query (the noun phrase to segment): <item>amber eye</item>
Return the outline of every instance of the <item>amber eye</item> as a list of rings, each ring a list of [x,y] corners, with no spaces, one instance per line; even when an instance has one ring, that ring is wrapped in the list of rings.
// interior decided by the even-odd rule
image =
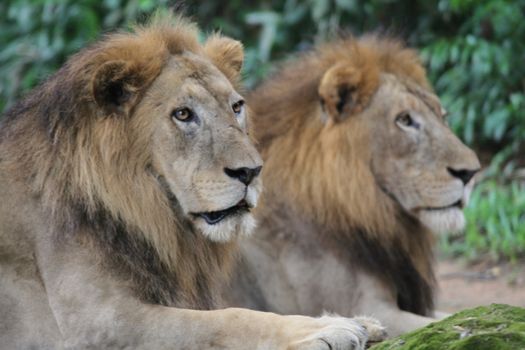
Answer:
[[[244,100],[240,100],[232,105],[232,109],[233,111],[236,115],[240,114],[245,103]]]
[[[405,111],[398,114],[395,120],[397,124],[404,127],[408,127],[419,128],[419,124],[414,121],[410,114],[410,113]]]
[[[171,114],[171,117],[183,122],[188,122],[194,119],[194,114],[192,110],[186,107],[182,107],[184,108],[179,108],[174,110]]]

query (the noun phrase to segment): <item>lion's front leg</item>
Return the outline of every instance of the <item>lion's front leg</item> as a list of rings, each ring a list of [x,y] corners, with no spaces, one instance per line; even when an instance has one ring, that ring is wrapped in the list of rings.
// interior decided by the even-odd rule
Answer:
[[[99,265],[95,256],[87,251],[70,244],[66,249],[46,251],[42,248],[40,257],[42,278],[45,284],[50,306],[64,340],[64,347],[71,349],[107,349],[122,348],[145,349],[302,349],[363,349],[370,334],[381,330],[378,324],[366,320],[327,316],[316,318],[301,316],[286,316],[243,309],[228,309],[209,311],[200,311],[146,304],[137,299],[128,288]]]
[[[213,348],[212,344],[229,349],[282,349],[305,350],[327,350],[331,349],[352,350],[363,350],[371,334],[376,342],[385,338],[386,334],[383,327],[375,320],[368,318],[348,318],[333,316],[325,316],[317,318],[302,316],[284,316],[271,313],[261,312],[244,309],[231,309],[210,311],[176,310],[173,315],[177,315],[178,321],[173,321],[180,324],[180,320],[187,319],[183,322],[190,331],[191,340],[185,339],[184,344],[177,344],[181,347],[194,348]]]

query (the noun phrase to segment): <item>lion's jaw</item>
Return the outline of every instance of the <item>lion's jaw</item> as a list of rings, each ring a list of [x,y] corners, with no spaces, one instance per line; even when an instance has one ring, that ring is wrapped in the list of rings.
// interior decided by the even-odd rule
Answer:
[[[462,188],[449,189],[448,194],[445,185],[441,188],[445,196],[436,196],[430,205],[419,205],[414,203],[422,203],[422,199],[419,195],[418,190],[412,188],[413,192],[408,192],[398,191],[398,188],[389,190],[384,187],[391,187],[383,185],[379,187],[395,202],[401,207],[403,211],[415,217],[435,234],[456,233],[463,231],[466,223],[463,210],[468,203],[474,180],[466,186]],[[441,205],[437,203],[450,203]]]
[[[219,242],[227,242],[239,236],[245,236],[251,234],[257,224],[251,211],[257,204],[262,188],[262,182],[259,177],[247,186],[232,180],[229,184],[227,178],[223,183],[219,180],[220,176],[210,176],[209,181],[204,181],[200,187],[181,191],[180,181],[170,181],[170,191],[174,193],[181,208],[185,219],[190,222],[196,230],[212,241]],[[212,186],[204,186],[206,182]]]
[[[225,77],[202,58],[188,53],[172,58],[148,92],[148,103],[139,105],[137,113],[150,119],[155,115],[151,130],[153,143],[151,167],[154,173],[165,182],[163,189],[176,205],[179,216],[210,240],[218,242],[230,241],[237,236],[249,234],[256,224],[251,212],[257,203],[262,184],[259,176],[262,160],[247,135],[245,109],[235,112],[231,106],[243,100]],[[174,112],[182,109],[189,111],[192,117],[184,120],[177,119]],[[162,110],[150,110],[151,106],[162,104],[167,106]]]
[[[437,234],[448,233],[456,233],[464,230],[466,223],[465,217],[462,209],[466,207],[468,204],[472,190],[474,186],[475,181],[470,181],[463,189],[462,197],[452,205],[444,208],[421,209],[416,211],[415,214],[421,222]]]
[[[466,223],[463,210],[468,204],[471,192],[476,181],[472,180],[465,185],[456,180],[447,180],[439,177],[429,178],[425,181],[421,181],[421,185],[416,185],[417,177],[410,178],[408,175],[408,179],[386,180],[382,180],[383,183],[382,188],[388,193],[392,199],[400,205],[404,211],[414,216],[423,224],[436,234],[453,233],[461,232],[464,228]],[[409,185],[403,182],[408,180]],[[427,176],[421,175],[424,179]]]

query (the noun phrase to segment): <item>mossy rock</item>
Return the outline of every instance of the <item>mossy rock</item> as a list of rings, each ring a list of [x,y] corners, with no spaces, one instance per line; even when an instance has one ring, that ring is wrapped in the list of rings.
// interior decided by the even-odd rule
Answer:
[[[484,306],[461,311],[441,321],[429,325],[423,328],[373,346],[369,350],[525,350],[525,309],[501,304],[493,304],[489,306]]]

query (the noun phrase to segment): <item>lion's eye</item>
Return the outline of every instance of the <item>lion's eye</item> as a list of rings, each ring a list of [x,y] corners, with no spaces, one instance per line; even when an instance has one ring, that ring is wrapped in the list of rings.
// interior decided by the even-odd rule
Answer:
[[[405,127],[419,128],[419,124],[414,121],[410,114],[410,113],[405,111],[398,114],[395,120],[398,125]]]
[[[245,103],[244,100],[240,100],[232,105],[232,109],[235,114],[238,115],[242,112],[242,109]]]
[[[183,122],[188,122],[194,119],[194,114],[192,110],[186,107],[182,107],[184,108],[179,108],[172,111],[171,116],[171,117]]]

